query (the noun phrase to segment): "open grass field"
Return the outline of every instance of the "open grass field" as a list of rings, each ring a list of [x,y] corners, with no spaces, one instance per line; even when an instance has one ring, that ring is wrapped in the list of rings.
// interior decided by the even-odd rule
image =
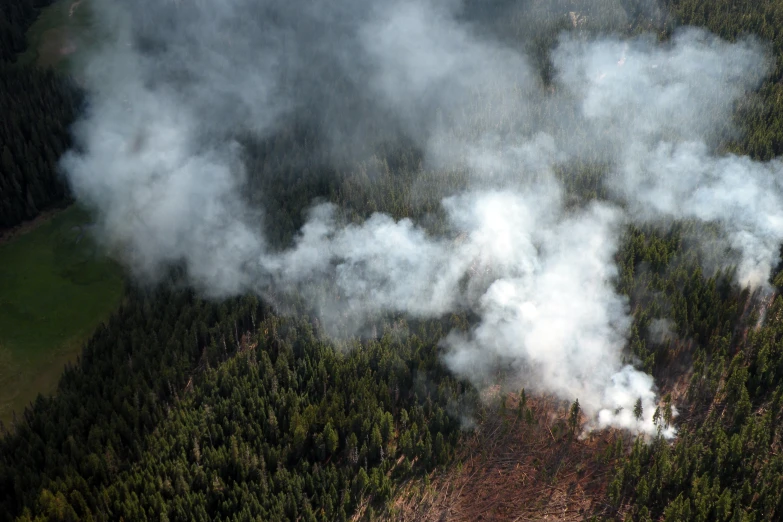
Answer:
[[[52,67],[59,71],[73,73],[77,72],[79,64],[80,51],[93,44],[94,36],[90,6],[90,0],[59,0],[42,10],[40,15],[27,32],[28,49],[18,57],[18,63],[23,65],[36,64],[42,67]]]
[[[115,263],[101,256],[87,231],[89,216],[78,207],[72,206],[56,214],[32,230],[0,244],[0,419],[7,423],[15,409],[18,415],[40,393],[46,394],[54,392],[66,362],[75,360],[85,341],[100,323],[109,317],[121,301],[124,290],[122,271]]]

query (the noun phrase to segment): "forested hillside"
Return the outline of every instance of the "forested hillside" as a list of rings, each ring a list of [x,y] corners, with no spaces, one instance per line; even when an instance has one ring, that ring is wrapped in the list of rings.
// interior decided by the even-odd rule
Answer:
[[[317,327],[306,319],[280,319],[252,298],[214,305],[197,300],[188,292],[132,294],[117,316],[90,341],[79,364],[66,371],[55,399],[40,399],[11,429],[14,434],[3,439],[2,490],[8,493],[1,509],[6,518],[25,512],[55,520],[142,520],[166,513],[175,520],[209,520],[217,514],[234,519],[346,519],[363,493],[371,492],[382,499],[392,495],[392,479],[447,461],[456,440],[457,420],[445,413],[456,406],[458,385],[438,370],[433,346],[443,327],[436,324],[408,325],[396,322],[382,337],[344,355],[317,338]]]
[[[783,467],[778,426],[783,408],[783,299],[773,294],[753,293],[737,284],[732,270],[710,270],[708,251],[691,248],[691,238],[720,234],[708,226],[685,220],[667,229],[628,224],[617,256],[617,291],[628,297],[633,320],[625,358],[655,377],[665,406],[654,415],[658,426],[677,425],[676,439],[638,437],[614,430],[605,448],[578,436],[583,421],[577,403],[566,411],[520,393],[498,373],[499,399],[480,400],[480,390],[450,374],[443,365],[441,341],[449,330],[467,331],[477,318],[466,312],[420,321],[393,314],[379,316],[371,331],[332,339],[305,301],[279,307],[274,293],[217,301],[200,299],[176,270],[159,287],[135,286],[113,318],[93,335],[77,364],[65,370],[55,398],[40,398],[5,428],[0,444],[0,520],[347,520],[354,517],[398,519],[397,486],[442,487],[448,498],[451,477],[474,464],[461,461],[471,440],[515,428],[547,440],[545,446],[508,445],[531,453],[522,464],[539,478],[537,497],[554,496],[563,482],[593,500],[589,512],[567,513],[573,520],[779,520],[783,515]],[[313,199],[337,203],[344,221],[360,222],[377,210],[422,221],[433,233],[445,229],[440,199],[470,185],[464,172],[423,170],[420,150],[401,139],[384,141],[367,161],[334,167],[319,159],[319,133],[298,122],[265,139],[246,138],[244,157],[249,175],[244,197],[264,206],[267,237],[275,246],[291,245]],[[2,113],[15,115],[3,120],[0,227],[14,225],[65,196],[53,167],[68,143],[67,124],[74,116],[80,98],[49,73],[8,67],[2,71]],[[627,33],[654,29],[663,41],[680,24],[702,25],[728,39],[751,32],[773,43],[777,67],[756,95],[735,109],[742,134],[722,142],[720,148],[767,159],[783,153],[783,106],[780,97],[783,1],[668,0],[662,19],[651,15],[645,2],[623,2],[633,24],[599,28]],[[563,15],[540,29],[535,56],[544,82],[550,80],[547,52],[555,31],[578,28],[579,19],[563,1]],[[577,172],[559,172],[574,204],[601,198],[604,190],[589,164]],[[524,20],[503,17],[505,2],[481,7],[496,31],[511,43],[523,32]],[[436,514],[428,505],[414,519],[459,518],[447,509]],[[483,510],[505,501],[477,488]],[[604,474],[584,488],[580,476],[598,465]],[[783,289],[783,274],[778,268],[769,276],[777,290]],[[480,408],[487,408],[493,418],[475,427]],[[29,24],[30,14],[18,7],[13,18]],[[508,468],[520,464],[511,450],[502,464]],[[564,462],[575,467],[565,479],[561,469]],[[535,451],[557,454],[547,461]]]
[[[33,218],[42,210],[62,202],[67,194],[66,185],[58,174],[57,163],[60,156],[70,145],[69,128],[80,105],[80,97],[75,87],[65,78],[57,77],[51,72],[29,67],[20,67],[15,64],[17,54],[25,49],[25,32],[35,19],[40,9],[51,3],[26,0],[10,0],[0,7],[0,129],[0,231]]]
[[[780,457],[780,417],[783,412],[783,390],[780,385],[783,356],[780,349],[783,300],[778,296],[769,296],[755,308],[748,306],[747,297],[719,291],[722,282],[718,279],[709,281],[709,293],[689,291],[685,286],[677,286],[678,300],[686,306],[691,302],[700,304],[680,313],[691,321],[700,316],[713,323],[699,335],[693,335],[693,346],[684,353],[680,350],[660,355],[666,359],[686,355],[693,364],[681,389],[685,410],[677,440],[672,444],[659,440],[652,444],[636,443],[626,463],[620,466],[610,488],[611,501],[618,507],[628,503],[633,520],[721,520],[744,521],[778,520],[783,514],[783,462]],[[780,83],[783,52],[783,2],[683,1],[666,2],[680,23],[704,26],[728,39],[751,33],[772,44],[777,61],[774,73],[739,114],[745,133],[734,148],[763,159],[779,155],[783,150],[783,137],[780,133],[783,110],[780,97]],[[711,292],[716,296],[728,314],[721,314],[720,309],[702,304]],[[783,279],[772,274],[775,285],[780,291]],[[660,248],[665,260],[667,249]],[[664,363],[662,372],[671,370]]]

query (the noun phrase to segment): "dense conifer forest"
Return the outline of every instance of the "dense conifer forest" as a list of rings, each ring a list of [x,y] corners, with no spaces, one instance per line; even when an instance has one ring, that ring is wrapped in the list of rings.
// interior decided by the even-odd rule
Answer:
[[[390,499],[394,479],[447,462],[457,438],[459,420],[453,416],[462,387],[438,367],[435,345],[444,325],[394,323],[379,337],[343,353],[318,338],[317,325],[306,318],[280,318],[252,297],[214,305],[195,298],[189,291],[133,293],[113,320],[93,336],[78,364],[65,371],[56,399],[41,399],[9,428],[14,434],[3,438],[2,490],[12,493],[4,498],[2,513],[57,520],[145,520],[165,514],[176,520],[211,520],[217,515],[231,519],[347,519],[363,494]]]
[[[777,295],[763,318],[749,313],[747,292],[736,292],[719,276],[707,279],[696,270],[671,293],[679,309],[674,318],[682,334],[689,329],[694,344],[684,352],[670,348],[650,356],[650,365],[660,364],[660,374],[670,371],[669,360],[686,355],[691,362],[693,371],[683,395],[688,406],[677,440],[672,444],[659,440],[649,445],[638,440],[610,486],[610,496],[617,507],[630,503],[632,520],[721,520],[744,521],[778,520],[783,515],[779,423],[783,398],[780,380],[783,356],[780,349],[783,300]],[[729,40],[750,32],[771,43],[777,58],[775,70],[738,118],[745,129],[744,136],[732,147],[756,157],[767,159],[781,154],[781,120],[783,113],[780,97],[783,2],[705,2],[684,0],[667,2],[680,23],[703,26]],[[676,240],[647,238],[638,232],[626,250],[633,260],[647,258],[662,267],[676,253]],[[779,273],[770,275],[780,291],[783,280]],[[647,348],[636,352],[647,355]]]
[[[40,397],[2,430],[0,441],[0,520],[349,520],[360,506],[365,517],[393,516],[390,504],[403,480],[429,481],[430,474],[455,465],[476,409],[483,407],[475,388],[453,377],[441,364],[439,341],[452,328],[467,330],[473,319],[466,313],[421,322],[398,316],[379,316],[372,333],[331,341],[305,304],[281,311],[257,297],[247,296],[218,302],[201,299],[175,271],[156,288],[132,286],[119,311],[89,340],[78,362],[65,370],[55,398]],[[655,413],[661,426],[676,422],[678,437],[633,440],[606,485],[607,500],[597,512],[583,514],[598,520],[674,520],[771,521],[783,518],[783,460],[779,425],[783,411],[783,299],[776,296],[769,302],[735,284],[731,271],[710,272],[703,268],[704,253],[687,248],[688,236],[715,232],[685,221],[668,231],[629,225],[617,258],[619,291],[629,297],[634,318],[626,356],[660,381],[666,403],[676,402],[680,415],[674,420],[666,409]],[[459,172],[423,172],[420,151],[403,143],[384,144],[368,162],[335,170],[298,151],[319,145],[311,129],[293,124],[279,135],[247,143],[248,200],[264,204],[267,236],[276,245],[288,245],[303,222],[302,210],[317,198],[340,204],[346,220],[361,220],[375,211],[426,220],[430,230],[442,228],[438,200],[470,182]],[[13,226],[67,196],[55,170],[58,156],[69,146],[68,126],[81,102],[77,91],[49,72],[11,66],[38,5],[23,1],[2,6],[0,24],[4,65],[0,66],[0,144],[0,227]],[[704,26],[728,40],[750,32],[771,43],[777,60],[775,71],[736,113],[743,135],[726,141],[721,147],[765,160],[783,154],[783,102],[780,97],[783,48],[783,1],[667,0],[665,20],[650,19],[643,2],[623,2],[635,22],[626,32],[656,29],[663,40],[677,24]],[[565,180],[570,195],[584,199],[601,197],[601,188],[587,169]],[[553,31],[569,27],[568,18],[539,35],[541,74],[547,75],[546,50]],[[666,318],[678,340],[654,341],[652,318]],[[501,31],[512,42],[518,30],[511,19]],[[769,274],[776,289],[783,289],[783,271]],[[579,409],[569,420],[578,432]]]
[[[66,183],[58,176],[57,161],[70,144],[69,126],[73,121],[80,103],[78,92],[68,79],[56,76],[53,72],[32,67],[20,67],[15,64],[17,54],[26,49],[25,32],[35,19],[40,9],[51,3],[27,0],[11,0],[0,5],[0,115],[0,204],[0,229],[10,228],[34,217],[41,211],[63,202],[67,195]]]

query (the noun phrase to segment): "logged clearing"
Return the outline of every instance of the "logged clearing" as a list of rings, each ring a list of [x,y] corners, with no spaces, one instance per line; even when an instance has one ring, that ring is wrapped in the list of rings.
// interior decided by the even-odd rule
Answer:
[[[90,238],[87,213],[76,207],[71,207],[42,222],[32,229],[0,244],[0,420],[8,422],[14,410],[19,414],[39,393],[48,394],[54,392],[62,370],[67,362],[75,360],[84,342],[99,324],[115,310],[122,298],[124,285],[121,268],[101,255]]]
[[[388,520],[413,521],[538,521],[543,520],[580,521],[596,514],[608,514],[610,509],[606,502],[607,490],[617,459],[624,455],[620,433],[613,430],[605,430],[582,437],[574,436],[567,424],[568,404],[551,398],[528,399],[525,407],[520,410],[518,397],[508,395],[505,409],[486,412],[474,433],[465,436],[459,456],[448,469],[435,472],[425,480],[417,479],[404,484],[386,514]]]

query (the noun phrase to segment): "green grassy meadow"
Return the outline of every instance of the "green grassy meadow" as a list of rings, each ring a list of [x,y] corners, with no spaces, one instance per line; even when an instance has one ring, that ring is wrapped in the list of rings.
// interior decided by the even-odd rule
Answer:
[[[7,422],[15,409],[19,415],[28,403],[34,400],[38,393],[48,394],[55,391],[62,370],[67,362],[75,360],[85,341],[100,323],[107,319],[120,303],[124,290],[124,281],[120,267],[100,254],[84,227],[90,222],[88,214],[75,205],[58,213],[36,228],[0,245],[0,420]]]
[[[39,393],[49,394],[54,392],[65,364],[76,359],[84,343],[98,325],[115,311],[124,294],[124,281],[120,267],[100,255],[88,233],[81,233],[84,226],[89,224],[89,215],[75,205],[48,217],[43,223],[0,244],[0,421],[9,422],[15,410],[18,416]],[[78,79],[86,49],[93,48],[102,37],[92,22],[91,6],[96,0],[60,0],[43,9],[27,33],[27,50],[18,56],[17,65],[47,67]]]

